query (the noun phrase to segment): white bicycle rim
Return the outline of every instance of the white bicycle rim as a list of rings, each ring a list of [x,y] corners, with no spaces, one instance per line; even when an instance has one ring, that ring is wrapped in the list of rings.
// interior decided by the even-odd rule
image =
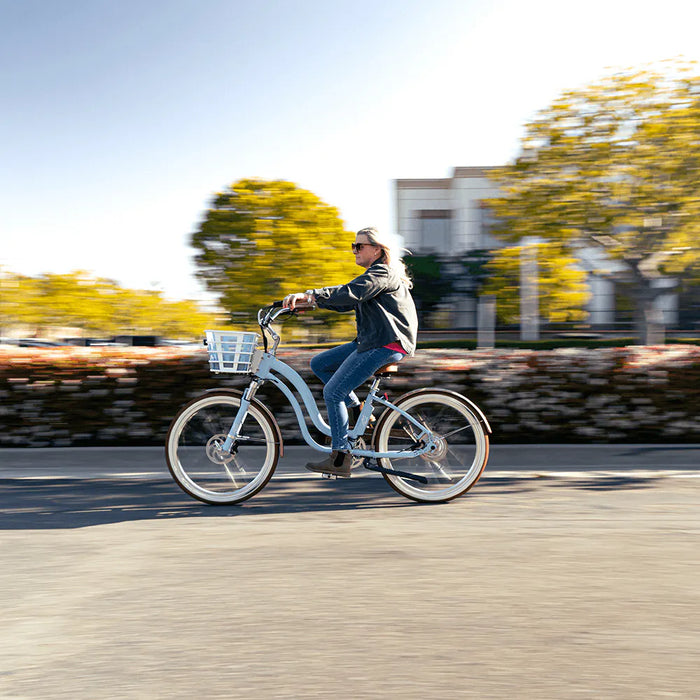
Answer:
[[[424,403],[443,404],[459,412],[463,417],[474,438],[473,455],[468,465],[460,465],[465,474],[453,484],[443,489],[431,489],[417,482],[400,477],[386,474],[385,478],[396,491],[409,498],[423,502],[441,502],[453,499],[464,493],[477,481],[485,466],[488,456],[488,440],[480,420],[466,403],[454,396],[426,391],[410,397],[404,401],[399,400],[396,405],[413,416],[412,410]],[[377,440],[376,451],[389,451],[390,432],[402,414],[392,411],[382,423]],[[385,458],[380,460],[380,465],[411,473],[411,468],[406,460],[396,459],[393,462]]]
[[[237,409],[240,405],[240,398],[234,395],[214,394],[203,398],[186,407],[176,418],[169,432],[167,448],[167,458],[172,475],[187,492],[205,502],[225,504],[239,502],[252,496],[266,484],[275,468],[279,454],[274,427],[263,413],[252,404],[249,409],[246,421],[253,419],[262,430],[265,437],[266,452],[264,461],[254,478],[241,487],[214,491],[204,488],[190,477],[178,456],[179,442],[182,431],[195,414],[208,407],[218,404],[228,404]]]

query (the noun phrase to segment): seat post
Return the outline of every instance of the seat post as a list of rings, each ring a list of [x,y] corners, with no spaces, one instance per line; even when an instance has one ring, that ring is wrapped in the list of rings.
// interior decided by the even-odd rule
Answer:
[[[379,367],[373,374],[374,378],[370,389],[370,393],[376,394],[377,391],[382,378],[387,377],[389,378],[398,371],[398,367],[396,363],[392,363]]]

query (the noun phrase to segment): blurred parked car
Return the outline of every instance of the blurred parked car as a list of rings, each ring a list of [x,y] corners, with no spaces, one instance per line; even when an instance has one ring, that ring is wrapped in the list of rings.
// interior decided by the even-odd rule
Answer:
[[[45,348],[67,346],[68,344],[64,342],[38,338],[20,338],[17,344],[21,347],[26,347]]]
[[[161,336],[153,335],[119,335],[112,338],[113,342],[130,346],[152,347],[161,345]]]
[[[185,348],[197,348],[197,349],[202,347],[202,341],[196,341],[177,339],[163,339],[161,342],[162,345],[167,346]]]
[[[71,338],[64,338],[63,341],[69,345],[83,347],[124,347],[128,344],[124,343],[115,342],[114,339],[108,338],[76,337]]]

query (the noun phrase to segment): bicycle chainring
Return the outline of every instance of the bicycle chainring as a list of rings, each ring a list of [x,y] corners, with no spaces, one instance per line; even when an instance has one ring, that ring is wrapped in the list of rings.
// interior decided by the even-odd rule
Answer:
[[[363,437],[359,437],[354,440],[353,445],[353,449],[362,450],[367,450],[366,443]],[[352,458],[351,469],[356,469],[362,466],[365,458],[358,456],[353,456]]]

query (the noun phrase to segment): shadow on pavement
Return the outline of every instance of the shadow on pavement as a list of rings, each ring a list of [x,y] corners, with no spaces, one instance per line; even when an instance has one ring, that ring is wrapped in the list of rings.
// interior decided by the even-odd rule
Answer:
[[[0,530],[77,528],[130,521],[191,517],[222,518],[281,513],[407,507],[418,505],[394,493],[382,479],[368,478],[353,480],[290,479],[271,481],[260,493],[240,505],[224,506],[209,506],[191,498],[169,480],[101,479],[39,479],[0,479]]]
[[[240,505],[226,506],[209,506],[190,498],[170,480],[97,479],[0,479],[0,530],[49,529],[69,529],[132,521],[177,518],[219,518],[291,513],[413,507],[437,507],[411,501],[394,492],[383,479],[371,477],[351,480],[291,479],[272,480],[260,493]],[[574,479],[541,478],[533,479],[511,478],[483,479],[457,501],[495,495],[506,496],[554,486],[596,491],[651,487],[657,479],[616,476]]]
[[[620,452],[621,455],[628,456],[635,456],[660,452],[687,452],[691,455],[695,454],[697,450],[697,446],[694,444],[683,444],[661,445],[642,445],[630,446],[625,450]],[[610,447],[616,447],[614,444]]]
[[[558,487],[564,487],[592,491],[607,491],[652,488],[661,479],[657,477],[647,477],[625,476],[616,475],[614,476],[604,476],[573,478],[569,478],[560,480],[556,479],[550,479],[552,485]]]

